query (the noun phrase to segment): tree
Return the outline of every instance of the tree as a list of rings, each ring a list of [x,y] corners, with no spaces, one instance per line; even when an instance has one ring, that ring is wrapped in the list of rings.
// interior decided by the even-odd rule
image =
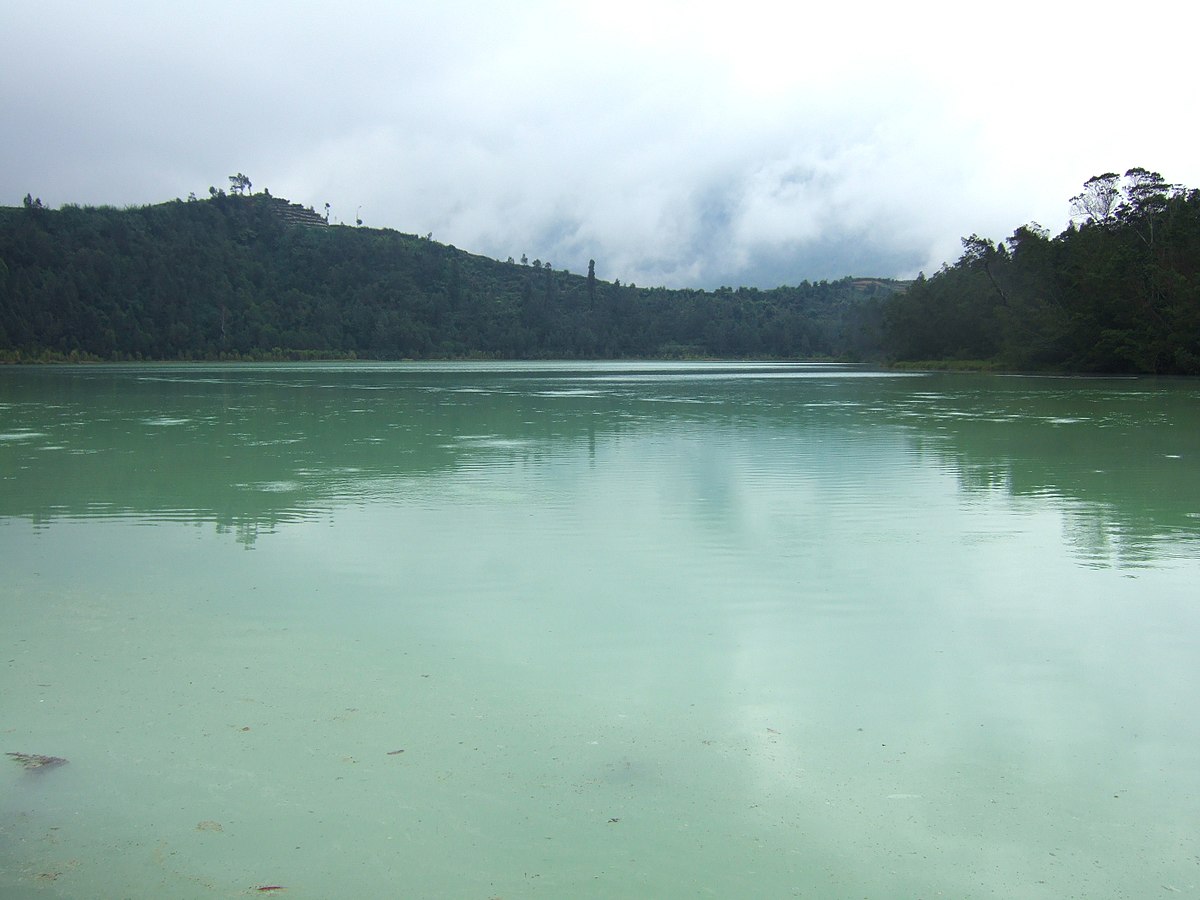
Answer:
[[[1156,172],[1152,172],[1140,167],[1134,167],[1125,172],[1126,184],[1125,189],[1130,205],[1134,211],[1140,213],[1159,212],[1166,204],[1171,188],[1163,179],[1162,175]]]
[[[594,305],[596,285],[595,266],[595,260],[589,258],[587,278],[587,291],[590,305]]]
[[[1082,218],[1089,223],[1103,223],[1109,221],[1121,201],[1120,178],[1116,173],[1109,172],[1089,178],[1084,184],[1082,193],[1070,199],[1072,217]]]
[[[235,175],[228,176],[231,186],[230,193],[238,195],[249,194],[252,185],[250,179],[244,174],[239,172]]]
[[[1156,219],[1165,211],[1172,187],[1165,182],[1160,174],[1140,167],[1133,167],[1125,173],[1125,192],[1128,199],[1122,207],[1126,220],[1133,224],[1138,235],[1148,246],[1154,246],[1154,231]]]
[[[993,263],[998,259],[1004,259],[1007,253],[1002,244],[999,249],[988,239],[982,238],[977,234],[973,234],[968,238],[963,238],[964,253],[960,261],[959,265],[965,268],[981,267],[992,286],[1005,304],[1009,302],[1008,297],[998,283],[993,272]]]

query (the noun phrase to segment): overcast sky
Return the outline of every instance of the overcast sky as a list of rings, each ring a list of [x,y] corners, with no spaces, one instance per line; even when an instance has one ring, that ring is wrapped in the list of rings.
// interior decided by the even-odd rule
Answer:
[[[320,210],[329,202],[333,221],[399,229],[499,259],[527,255],[580,274],[594,257],[599,278],[675,287],[776,286],[851,274],[908,277],[959,257],[960,237],[976,232],[999,241],[1032,220],[1057,233],[1067,225],[1070,198],[1091,175],[1143,165],[1173,182],[1200,188],[1200,135],[1194,53],[1200,17],[1192,3],[1026,2],[825,2],[815,12],[782,0],[715,3],[656,0],[438,2],[433,0],[79,2],[0,0],[0,115],[0,205],[18,205],[28,191],[55,208],[65,203],[141,205],[229,187],[228,175],[243,171],[261,189]]]

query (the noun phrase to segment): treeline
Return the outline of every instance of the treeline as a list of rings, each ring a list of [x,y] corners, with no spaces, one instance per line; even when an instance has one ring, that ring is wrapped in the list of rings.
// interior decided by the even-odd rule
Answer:
[[[0,209],[0,354],[6,359],[198,360],[288,358],[439,358],[801,357],[862,358],[880,347],[884,301],[904,284],[880,279],[844,279],[768,290],[722,288],[715,291],[650,289],[553,269],[548,261],[501,262],[392,230],[323,225],[321,216],[269,195],[211,191],[211,197],[131,209],[68,207],[53,211],[30,197],[23,208]]]
[[[963,240],[964,252],[957,263],[913,284],[908,291],[890,300],[885,316],[883,352],[893,360],[984,360],[1006,369],[1200,375],[1200,191],[1167,184],[1159,174],[1135,167],[1124,174],[1107,173],[1090,178],[1072,202],[1075,223],[1054,239],[1035,224],[1019,228],[999,245],[975,234]]]
[[[321,215],[263,192],[251,196],[249,178],[232,176],[232,193],[125,210],[71,206],[52,211],[28,196],[23,208],[0,208],[0,361],[52,359],[171,360],[362,358],[576,358],[697,357],[829,358],[917,364],[979,365],[1019,370],[1200,375],[1200,192],[1168,184],[1156,173],[1137,168],[1090,178],[1072,202],[1074,224],[1055,238],[1035,224],[1020,227],[1004,242],[971,235],[958,262],[916,282],[848,278],[773,289],[666,290],[596,279],[593,263],[586,275],[567,273],[539,260],[499,262],[395,230],[327,226]]]

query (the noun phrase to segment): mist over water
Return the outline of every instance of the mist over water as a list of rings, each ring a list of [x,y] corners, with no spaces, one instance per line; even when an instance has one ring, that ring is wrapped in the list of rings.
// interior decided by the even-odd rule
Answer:
[[[1198,889],[1200,728],[1191,710],[1200,687],[1200,384],[1181,381],[902,375],[818,364],[411,364],[387,365],[97,367],[0,370],[0,751],[66,757],[70,763],[39,773],[0,757],[0,892],[6,896],[234,897],[279,884],[292,896],[737,896],[961,896],[1131,896]]]

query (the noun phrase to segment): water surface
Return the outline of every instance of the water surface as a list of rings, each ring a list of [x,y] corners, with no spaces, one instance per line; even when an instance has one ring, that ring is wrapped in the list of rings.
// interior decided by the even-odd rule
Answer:
[[[539,364],[268,365],[0,369],[0,751],[66,756],[71,763],[42,772],[0,758],[0,895],[19,897],[231,897],[282,884],[290,896],[543,897],[808,896],[1138,897],[1200,890],[1200,605],[1200,384],[1185,381],[901,375],[814,364]]]

